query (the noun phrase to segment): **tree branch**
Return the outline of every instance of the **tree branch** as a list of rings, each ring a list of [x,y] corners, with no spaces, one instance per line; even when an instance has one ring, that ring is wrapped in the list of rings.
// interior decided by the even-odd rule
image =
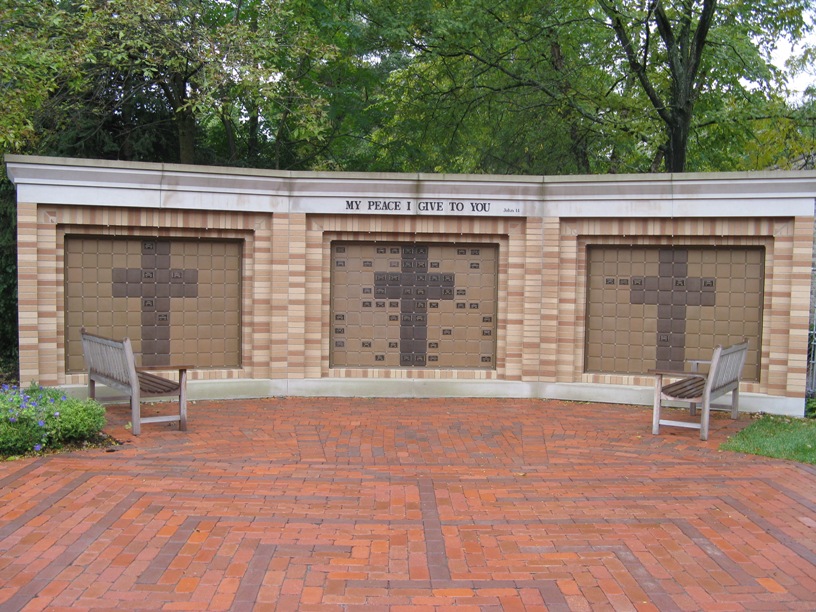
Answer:
[[[663,121],[670,125],[672,119],[671,114],[652,84],[649,78],[644,64],[639,61],[631,38],[623,23],[622,15],[608,0],[598,0],[599,5],[608,18],[611,26],[623,49],[630,67],[637,77],[652,105]]]

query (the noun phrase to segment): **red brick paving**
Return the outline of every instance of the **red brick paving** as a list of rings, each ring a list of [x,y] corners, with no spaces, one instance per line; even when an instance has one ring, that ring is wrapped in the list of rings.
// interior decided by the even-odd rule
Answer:
[[[651,412],[646,408],[527,400],[280,399],[193,403],[188,433],[176,432],[172,425],[147,425],[138,439],[123,429],[129,413],[125,406],[110,408],[108,431],[126,443],[112,453],[101,449],[0,463],[0,610],[447,610],[794,610],[816,610],[816,468],[718,451],[719,443],[748,423],[715,415],[709,442],[700,442],[696,431],[664,429],[661,436],[651,436]]]

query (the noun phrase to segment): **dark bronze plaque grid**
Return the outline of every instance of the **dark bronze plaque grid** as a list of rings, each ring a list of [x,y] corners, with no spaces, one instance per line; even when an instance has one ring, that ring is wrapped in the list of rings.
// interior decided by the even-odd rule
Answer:
[[[684,370],[688,359],[708,359],[714,345],[735,343],[745,337],[751,340],[745,371],[746,378],[758,380],[764,279],[764,251],[759,248],[639,248],[598,246],[588,249],[587,326],[585,360],[586,371],[641,375],[651,369]]]
[[[183,363],[203,368],[240,366],[241,274],[241,244],[234,241],[204,241],[148,238],[138,239],[118,239],[91,237],[66,237],[65,246],[66,370],[72,372],[85,370],[78,331],[84,326],[94,333],[119,339],[130,337],[140,365],[155,366]]]
[[[495,369],[498,246],[485,244],[465,245],[410,243],[364,243],[336,242],[331,245],[331,367],[466,369]]]

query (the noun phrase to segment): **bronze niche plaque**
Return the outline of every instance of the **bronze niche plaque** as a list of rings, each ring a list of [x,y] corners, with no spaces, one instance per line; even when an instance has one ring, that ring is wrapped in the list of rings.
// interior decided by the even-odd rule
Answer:
[[[743,376],[748,380],[758,380],[760,369],[761,326],[764,300],[764,249],[757,247],[620,247],[598,246],[588,248],[585,371],[627,374],[644,374],[652,369],[675,371],[688,370],[688,360],[708,360],[713,349],[717,344],[730,345],[746,338],[751,342]]]
[[[494,369],[495,365],[498,245],[475,245],[467,246],[432,243],[399,243],[334,242],[331,247],[331,321],[344,320],[344,327],[331,326],[331,367],[466,369]],[[461,302],[461,296],[467,296],[468,302]]]

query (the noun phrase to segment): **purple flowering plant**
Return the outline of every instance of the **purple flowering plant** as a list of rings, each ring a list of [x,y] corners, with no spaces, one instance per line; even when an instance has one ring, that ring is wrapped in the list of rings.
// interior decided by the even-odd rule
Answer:
[[[34,383],[25,389],[7,384],[0,385],[0,457],[10,457],[56,449],[67,443],[88,441],[98,436],[105,424],[105,410],[98,402],[69,397],[60,389],[44,387]]]

